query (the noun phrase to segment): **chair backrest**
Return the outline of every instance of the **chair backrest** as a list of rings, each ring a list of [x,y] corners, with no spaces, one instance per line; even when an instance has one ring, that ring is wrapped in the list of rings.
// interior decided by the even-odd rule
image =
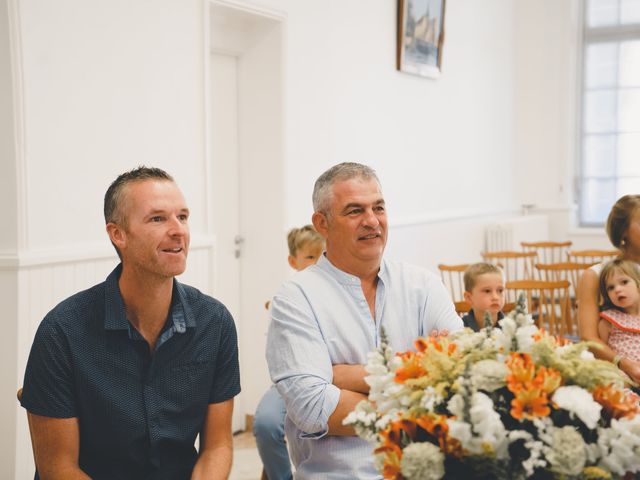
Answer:
[[[521,246],[523,247],[523,251],[528,252],[537,252],[538,261],[545,264],[565,262],[567,253],[572,244],[571,241],[558,242],[550,241],[541,241],[539,242],[521,242]]]
[[[620,250],[596,250],[592,249],[590,250],[571,250],[567,253],[569,262],[584,263],[591,265],[614,259],[620,255]]]
[[[570,296],[574,299],[579,279],[583,273],[591,265],[587,263],[569,262],[560,262],[558,263],[541,263],[535,264],[536,271],[538,272],[538,278],[543,281],[554,282],[565,280],[569,280]]]
[[[507,283],[505,287],[509,291],[518,293],[524,292],[529,310],[533,317],[538,327],[543,328],[553,335],[572,338],[578,336],[577,325],[572,314],[569,292],[569,281],[565,280],[554,282],[548,282],[540,280],[522,280]]]
[[[459,302],[464,301],[464,280],[463,282],[464,272],[470,264],[461,264],[451,265],[439,264],[438,268],[440,271],[443,283],[449,291],[452,299],[455,302]]]
[[[469,302],[462,300],[464,301],[455,301],[454,304],[456,312],[458,315],[463,316],[467,313],[468,313],[471,308],[471,306]]]
[[[533,279],[534,263],[536,263],[537,255],[535,252],[502,251],[500,252],[483,252],[482,256],[485,262],[491,263],[500,266],[504,273],[504,278],[505,282]],[[507,303],[514,303],[516,300],[515,292],[506,292],[505,299]]]

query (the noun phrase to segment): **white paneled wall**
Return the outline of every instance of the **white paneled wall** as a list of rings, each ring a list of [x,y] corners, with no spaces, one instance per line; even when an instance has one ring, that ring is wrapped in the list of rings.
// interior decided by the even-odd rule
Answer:
[[[117,264],[118,260],[114,252],[104,251],[104,253],[93,256],[79,252],[40,254],[36,257],[20,259],[28,265],[18,268],[18,304],[17,361],[18,368],[16,389],[21,385],[32,341],[42,319],[53,307],[66,298],[103,281]],[[205,238],[193,242],[189,252],[187,271],[178,279],[210,295],[214,289],[213,281],[214,251],[214,240]],[[26,418],[26,414],[20,406],[16,404],[16,479],[33,478],[34,469]]]

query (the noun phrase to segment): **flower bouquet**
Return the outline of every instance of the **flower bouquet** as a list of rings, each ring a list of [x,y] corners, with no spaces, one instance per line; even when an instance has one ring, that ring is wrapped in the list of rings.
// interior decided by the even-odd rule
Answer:
[[[366,380],[370,387],[368,400],[360,402],[343,422],[353,426],[359,436],[373,442],[376,465],[386,479],[513,479],[528,478],[599,479],[622,478],[640,471],[640,419],[637,396],[623,386],[629,379],[610,362],[595,359],[588,349],[590,344],[583,342],[572,344],[553,337],[536,327],[521,298],[516,309],[499,322],[499,327],[492,328],[490,323],[478,333],[467,329],[447,336],[416,339],[416,352],[394,353],[384,338],[379,349],[369,354]]]

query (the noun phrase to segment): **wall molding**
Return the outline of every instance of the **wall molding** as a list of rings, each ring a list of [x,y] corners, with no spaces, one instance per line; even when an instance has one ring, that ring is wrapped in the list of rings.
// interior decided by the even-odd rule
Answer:
[[[21,23],[19,0],[8,0],[8,14],[12,83],[12,95],[14,126],[14,145],[16,184],[17,238],[17,250],[27,249],[28,243],[28,232],[27,228],[28,208],[27,185],[27,170],[25,136],[24,75],[22,48]]]
[[[0,270],[7,270],[46,266],[67,263],[74,263],[110,259],[117,260],[116,253],[111,245],[101,242],[86,244],[78,244],[55,248],[39,250],[23,251],[18,253],[14,252],[4,252],[0,251]],[[197,250],[210,249],[215,247],[215,236],[207,235],[199,235],[192,237],[189,250]]]

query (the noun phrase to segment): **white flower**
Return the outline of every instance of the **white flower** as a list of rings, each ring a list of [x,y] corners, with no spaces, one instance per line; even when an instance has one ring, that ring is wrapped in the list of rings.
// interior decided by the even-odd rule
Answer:
[[[530,352],[532,347],[535,342],[532,336],[539,330],[533,325],[529,325],[518,328],[515,334],[518,346],[518,350],[524,352]]]
[[[597,425],[600,415],[602,409],[601,405],[594,401],[592,395],[587,391],[581,387],[577,386],[564,386],[558,388],[553,395],[552,400],[557,406],[574,414],[590,429],[594,429]]]
[[[450,418],[446,420],[449,430],[448,435],[453,438],[457,439],[460,442],[463,449],[469,449],[470,444],[472,437],[471,425],[468,423]]]
[[[469,411],[470,419],[473,426],[473,430],[478,436],[478,443],[477,447],[473,449],[478,454],[482,453],[484,446],[490,445],[498,458],[506,458],[508,451],[507,433],[498,413],[494,409],[493,401],[485,394],[481,392],[475,392],[471,398],[471,407]]]
[[[508,316],[506,316],[498,322],[501,328],[502,332],[511,337],[514,335],[518,326],[515,320]]]
[[[373,406],[367,400],[362,400],[357,404],[355,409],[346,416],[343,420],[343,425],[352,425],[357,434],[368,441],[373,442],[377,441],[376,422],[378,416]]]
[[[464,399],[461,394],[456,394],[452,396],[447,404],[447,408],[451,414],[459,418],[463,418],[464,414]]]
[[[613,419],[611,422],[611,428],[605,429],[599,429],[598,446],[602,457],[600,461],[599,465],[619,475],[624,475],[626,471],[635,472],[640,471],[640,414],[632,418],[623,418],[619,420]]]
[[[548,464],[542,457],[542,453],[544,446],[542,442],[534,440],[532,435],[528,432],[523,430],[513,430],[508,433],[508,440],[512,443],[518,440],[524,440],[524,446],[529,451],[530,455],[522,464],[527,477],[532,475],[536,468],[543,468]]]
[[[424,389],[424,392],[419,405],[429,411],[434,411],[437,406],[443,401],[443,397],[437,393],[435,389],[431,386]]]
[[[401,474],[408,480],[440,480],[444,475],[444,455],[436,445],[426,442],[420,443],[413,443],[404,448],[401,463]]]
[[[486,335],[482,332],[470,332],[467,330],[462,330],[453,333],[450,338],[457,346],[458,350],[462,352],[467,352],[479,348],[483,344],[486,339]]]
[[[476,362],[471,368],[471,380],[472,386],[476,389],[491,392],[504,386],[506,377],[509,373],[509,369],[504,362],[500,362],[492,359],[486,359]]]
[[[545,451],[546,457],[551,466],[551,470],[562,475],[579,475],[584,467],[587,460],[587,455],[586,446],[582,437],[574,427],[566,426],[565,427],[553,429],[550,446]]]
[[[595,358],[594,354],[589,350],[586,350],[586,349],[582,351],[580,355],[580,359],[585,360],[594,360]]]

